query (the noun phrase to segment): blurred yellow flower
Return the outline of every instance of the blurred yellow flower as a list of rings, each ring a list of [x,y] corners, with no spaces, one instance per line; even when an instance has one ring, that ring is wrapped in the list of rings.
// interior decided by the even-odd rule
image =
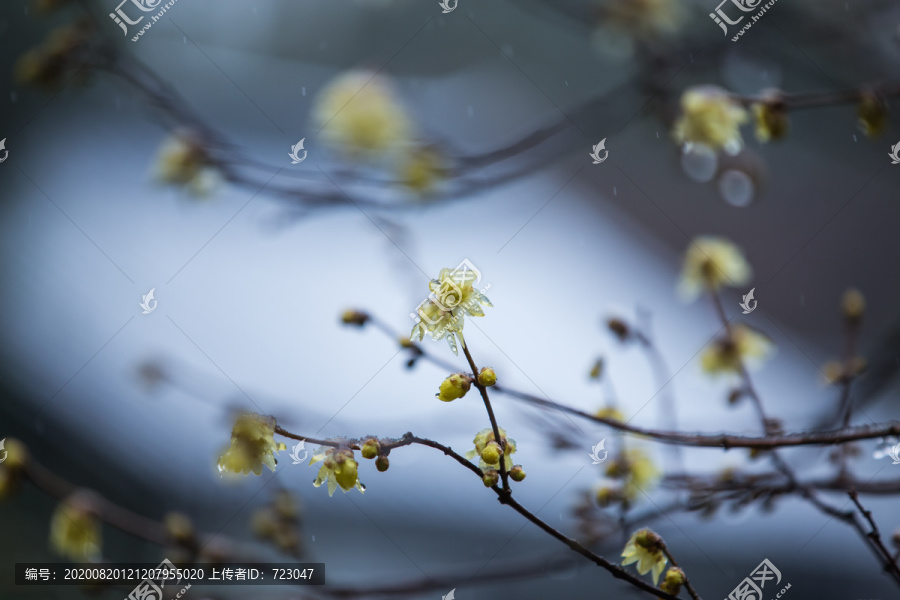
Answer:
[[[154,167],[154,177],[162,183],[180,186],[196,196],[206,196],[214,189],[218,181],[218,172],[206,149],[195,135],[187,132],[178,132],[167,139],[159,149]]]
[[[765,334],[741,324],[731,327],[731,334],[714,341],[701,357],[701,365],[704,371],[711,374],[730,372],[739,373],[742,365],[745,365],[747,361],[763,360],[771,356],[774,352],[774,344]]]
[[[651,572],[654,584],[658,583],[659,577],[665,568],[668,560],[662,549],[661,538],[655,533],[648,529],[643,529],[634,533],[628,541],[621,555],[624,559],[621,565],[625,566],[637,562],[637,571],[642,575]]]
[[[78,23],[56,29],[49,34],[42,44],[29,50],[18,59],[15,66],[15,77],[18,82],[39,87],[47,91],[57,91],[70,76],[75,83],[83,83],[89,74],[87,49],[90,42],[91,27],[85,22]]]
[[[677,31],[683,25],[685,13],[678,0],[612,0],[605,5],[603,12],[603,26],[618,29],[635,38],[646,41]]]
[[[316,454],[310,460],[310,465],[324,460],[314,484],[315,488],[320,486],[327,481],[329,496],[332,496],[335,490],[340,487],[344,493],[355,487],[361,492],[365,492],[365,486],[358,480],[358,464],[354,457],[353,451],[345,448],[341,449],[328,448]]]
[[[101,559],[101,528],[93,500],[87,493],[77,492],[59,504],[52,516],[50,527],[50,543],[53,550],[75,562],[92,562]]]
[[[739,248],[723,237],[701,236],[693,240],[686,252],[679,287],[679,294],[687,300],[694,300],[702,290],[714,291],[726,286],[732,287],[745,285],[752,278],[752,270]]]
[[[670,567],[667,571],[662,584],[659,586],[661,590],[677,597],[681,591],[682,586],[686,583],[686,578],[682,569],[675,567]]]
[[[412,127],[403,109],[397,101],[388,79],[365,70],[354,70],[336,77],[320,92],[313,110],[313,118],[329,142],[349,156],[374,155],[399,149],[409,143]]]
[[[594,416],[598,418],[607,419],[622,422],[624,422],[624,416],[622,412],[616,408],[612,407],[606,407],[599,409],[595,412]]]
[[[492,428],[487,428],[480,431],[474,439],[475,449],[469,451],[464,455],[468,459],[472,459],[476,456],[479,456],[479,467],[484,471],[489,469],[500,470],[500,454]],[[504,462],[505,468],[507,472],[511,471],[514,465],[511,455],[516,452],[516,441],[507,437],[504,428],[498,428],[501,436],[501,443],[505,443]],[[492,459],[492,463],[485,459],[486,454],[488,459]]]
[[[681,115],[675,125],[673,133],[677,141],[683,144],[700,144],[716,150],[724,150],[730,154],[736,154],[741,148],[743,144],[740,127],[747,119],[747,112],[729,96],[726,91],[715,86],[702,86],[689,89],[681,96]]]
[[[430,333],[434,341],[446,337],[454,354],[458,354],[456,339],[464,346],[466,345],[462,333],[465,315],[481,317],[485,315],[480,305],[493,306],[487,297],[474,287],[473,283],[478,276],[472,269],[458,267],[454,269],[445,268],[441,270],[438,278],[429,282],[429,287],[432,293],[420,306],[417,310],[419,321],[412,328],[410,339],[421,341],[426,333]]]
[[[274,417],[255,414],[242,414],[237,419],[232,431],[231,445],[220,457],[218,461],[218,471],[223,472],[241,473],[246,474],[252,471],[255,475],[260,475],[264,465],[274,472],[277,462],[273,453],[286,450],[286,444],[274,441],[274,430],[276,426],[276,421]]]
[[[883,98],[871,92],[866,92],[861,97],[857,108],[859,127],[867,137],[876,137],[885,131],[889,124],[887,104]]]
[[[642,450],[638,448],[629,448],[622,452],[620,456],[607,466],[606,475],[610,477],[622,479],[621,495],[626,502],[633,502],[642,494],[647,492],[654,486],[660,475],[659,471],[650,457]]]
[[[16,438],[6,438],[3,443],[4,459],[0,466],[0,499],[10,496],[17,488],[27,462],[28,454],[26,446]]]
[[[444,158],[435,148],[417,148],[405,154],[399,166],[399,181],[414,192],[420,195],[425,195],[433,191],[438,184],[447,178],[448,170],[444,163]]]

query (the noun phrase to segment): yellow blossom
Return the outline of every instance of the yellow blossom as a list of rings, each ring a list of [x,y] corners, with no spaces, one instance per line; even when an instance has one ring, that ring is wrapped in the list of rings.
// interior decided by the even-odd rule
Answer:
[[[439,389],[439,393],[435,394],[435,397],[444,402],[450,402],[466,395],[470,388],[472,379],[465,375],[458,373],[454,373],[445,379],[441,384]]]
[[[3,462],[0,462],[0,499],[7,497],[17,490],[19,483],[22,478],[28,458],[28,452],[26,446],[16,438],[6,438],[0,445],[0,452],[3,452]]]
[[[701,236],[694,239],[686,252],[679,287],[680,294],[687,300],[694,300],[702,290],[714,291],[726,286],[741,286],[750,281],[752,270],[739,248],[723,237]]]
[[[739,373],[741,368],[748,360],[752,362],[768,358],[774,353],[774,345],[768,337],[760,332],[744,325],[731,326],[731,333],[715,340],[703,354],[701,358],[701,365],[704,371],[711,374],[726,372],[732,372]]]
[[[478,377],[478,382],[484,387],[490,387],[496,384],[497,378],[496,373],[493,368],[489,367],[483,367],[480,371]]]
[[[741,106],[731,99],[725,90],[714,86],[702,86],[687,90],[681,97],[681,115],[675,125],[673,133],[677,141],[683,144],[700,144],[716,150],[724,150],[730,154],[736,154],[743,145],[740,127],[747,119],[747,113]]]
[[[179,132],[168,138],[159,149],[154,167],[154,177],[162,183],[180,186],[196,196],[206,196],[214,189],[218,181],[218,173],[211,158],[203,145],[195,135],[187,132]]]
[[[883,98],[871,92],[866,92],[861,96],[858,108],[859,128],[869,137],[876,137],[883,133],[889,124],[888,113],[888,108]]]
[[[264,465],[274,472],[277,462],[273,453],[286,450],[286,444],[274,441],[274,430],[276,426],[276,421],[274,417],[255,414],[242,414],[237,419],[232,431],[231,445],[220,457],[218,461],[218,468],[220,472],[242,473],[247,474],[252,471],[255,475],[260,475]]]
[[[77,492],[58,505],[51,518],[50,533],[50,543],[53,549],[58,553],[69,558],[75,562],[92,562],[101,559],[101,527],[94,504],[94,499],[85,492]]]
[[[625,566],[637,562],[637,571],[642,575],[651,572],[654,584],[658,583],[659,577],[665,568],[668,560],[662,549],[662,540],[657,534],[648,529],[643,529],[634,533],[628,541],[621,555],[624,559],[621,565]]]
[[[675,567],[670,567],[667,571],[662,584],[659,586],[661,590],[672,595],[677,596],[681,591],[682,586],[686,583],[686,578],[682,569]]]
[[[406,153],[399,166],[399,181],[414,192],[421,195],[425,195],[433,191],[436,186],[447,177],[448,171],[443,158],[435,148],[420,148]]]
[[[365,312],[353,309],[349,309],[342,312],[341,319],[342,323],[348,325],[355,325],[360,327],[366,324],[371,317]]]
[[[844,293],[841,300],[841,307],[844,318],[851,324],[858,324],[864,315],[865,311],[865,297],[859,290],[850,288]]]
[[[608,464],[606,471],[607,477],[622,479],[623,483],[621,491],[622,498],[628,502],[633,502],[641,495],[647,492],[656,482],[660,474],[652,459],[640,448],[627,448],[615,460]]]
[[[684,20],[684,11],[678,0],[612,0],[605,5],[603,13],[603,26],[620,30],[632,37],[645,41],[675,32],[680,28]]]
[[[603,419],[607,419],[621,422],[625,421],[623,413],[619,410],[613,407],[606,407],[597,410],[594,414],[595,417]]]
[[[464,456],[469,459],[479,456],[479,466],[483,471],[487,469],[500,470],[500,455],[499,450],[496,454],[496,460],[492,462],[488,462],[485,457],[485,451],[493,441],[495,443],[490,447],[497,446],[492,428],[487,428],[479,432],[474,439],[475,449],[467,452]],[[505,443],[504,462],[506,471],[508,472],[514,467],[512,457],[510,456],[516,452],[516,441],[507,437],[504,428],[498,428],[501,436],[501,443]],[[487,454],[487,458],[495,458],[494,454],[490,450]]]
[[[53,30],[41,45],[31,49],[19,58],[15,67],[15,77],[20,83],[37,86],[47,91],[56,91],[71,78],[77,83],[82,83],[87,79],[88,70],[85,58],[90,39],[91,27],[85,21]]]
[[[339,76],[329,83],[319,94],[313,112],[313,118],[330,143],[351,157],[367,156],[372,157],[388,151],[396,150],[408,144],[412,127],[403,109],[397,101],[391,85],[388,79],[365,70],[354,70]]]
[[[355,487],[361,492],[365,492],[365,486],[358,480],[358,464],[354,457],[353,451],[346,448],[340,449],[329,448],[316,454],[310,460],[310,465],[323,461],[323,464],[314,482],[314,487],[319,487],[327,481],[329,496],[331,496],[339,486],[345,493]]]
[[[443,268],[437,279],[429,281],[429,287],[432,292],[417,310],[418,321],[411,330],[410,339],[421,341],[426,333],[430,334],[435,341],[446,337],[453,352],[457,354],[457,338],[464,347],[463,329],[465,316],[485,316],[480,305],[493,306],[487,297],[474,287],[474,282],[478,277],[475,271],[465,266],[454,269]]]

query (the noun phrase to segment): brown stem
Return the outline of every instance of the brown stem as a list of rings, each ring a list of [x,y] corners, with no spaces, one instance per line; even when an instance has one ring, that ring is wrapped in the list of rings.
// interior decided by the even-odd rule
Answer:
[[[889,572],[894,579],[900,584],[900,569],[889,551],[884,545],[878,528],[874,520],[870,511],[864,508],[860,501],[856,490],[850,490],[848,493],[851,499],[869,524],[871,531],[867,533],[858,523],[855,518],[853,520],[861,534],[870,541],[877,555],[883,563],[885,571]]]
[[[662,548],[662,550],[668,559],[672,566],[680,569],[684,575],[684,585],[691,597],[695,600],[700,600],[699,595],[693,587],[686,573],[678,564],[664,541],[660,537],[660,541]]]
[[[511,492],[509,487],[508,476],[506,469],[506,441],[501,436],[499,429],[486,388],[480,382],[478,378],[479,371],[466,345],[463,341],[462,345],[464,353],[473,373],[473,383],[478,389],[483,400],[491,425],[495,439],[501,447],[501,456],[499,462],[503,488],[507,493]]]

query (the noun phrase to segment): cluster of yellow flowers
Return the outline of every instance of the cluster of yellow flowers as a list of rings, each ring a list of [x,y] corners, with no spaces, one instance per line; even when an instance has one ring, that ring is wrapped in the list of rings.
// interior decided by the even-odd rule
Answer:
[[[313,109],[313,119],[322,131],[325,140],[350,160],[374,163],[387,161],[394,166],[399,182],[414,192],[424,195],[433,190],[448,174],[446,161],[436,147],[422,144],[416,141],[415,128],[398,100],[389,78],[364,70],[353,70],[337,77],[322,90]]]
[[[299,556],[302,548],[302,542],[299,534],[300,508],[299,502],[296,496],[287,490],[279,490],[275,493],[271,503],[255,512],[250,523],[254,533],[258,538],[271,542],[282,551],[294,556]]]
[[[438,278],[429,282],[429,288],[432,293],[417,310],[418,321],[411,330],[410,339],[421,341],[427,332],[435,340],[446,338],[454,354],[458,354],[457,339],[461,345],[466,346],[463,336],[464,316],[479,317],[485,316],[480,305],[493,306],[488,298],[472,285],[477,277],[473,270],[444,268],[440,272]]]
[[[596,492],[597,502],[602,508],[614,503],[620,503],[626,506],[633,504],[641,494],[650,490],[655,484],[660,474],[652,459],[640,448],[628,448],[623,451],[613,460],[608,463],[605,474],[612,481],[599,487]]]
[[[500,462],[502,457],[504,468],[514,481],[521,482],[526,476],[522,466],[513,464],[512,454],[516,453],[516,443],[514,439],[508,438],[503,428],[498,428],[500,433],[500,443],[496,441],[494,433],[490,427],[479,432],[474,439],[475,448],[466,453],[465,457],[471,460],[477,456],[479,457],[479,466],[484,474],[484,484],[488,487],[496,485],[499,479]]]
[[[58,90],[70,78],[76,83],[84,83],[89,73],[89,47],[91,40],[92,28],[87,21],[79,21],[72,25],[61,27],[51,32],[41,45],[29,50],[18,59],[15,68],[15,76],[20,83],[35,86],[50,92]]]
[[[252,471],[255,475],[260,475],[264,465],[274,472],[277,462],[273,454],[286,449],[286,444],[274,441],[274,430],[276,426],[276,421],[274,417],[248,413],[240,415],[237,419],[232,431],[230,447],[219,457],[218,468],[220,472],[242,473],[247,474]]]

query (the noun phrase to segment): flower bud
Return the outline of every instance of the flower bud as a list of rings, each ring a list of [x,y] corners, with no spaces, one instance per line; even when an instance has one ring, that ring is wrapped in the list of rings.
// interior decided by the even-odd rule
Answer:
[[[485,487],[490,487],[494,486],[498,484],[500,478],[499,473],[495,470],[490,470],[484,473],[483,480]]]
[[[635,539],[636,545],[649,550],[653,551],[660,548],[662,540],[660,536],[651,530],[647,529],[643,529],[636,534]]]
[[[484,461],[486,463],[490,465],[498,464],[501,456],[502,450],[499,444],[494,441],[490,441],[481,453],[481,457]]]
[[[389,461],[388,457],[384,456],[379,456],[375,461],[376,469],[380,472],[384,472],[388,470],[389,466]]]
[[[462,397],[469,391],[471,384],[471,378],[462,374],[456,373],[451,375],[442,382],[440,386],[440,391],[434,396],[443,402],[449,402]]]
[[[607,507],[613,503],[621,500],[621,494],[615,488],[605,487],[601,487],[596,492],[595,498],[598,505],[603,508]]]
[[[194,535],[194,530],[191,521],[186,515],[176,512],[172,512],[165,515],[163,522],[165,528],[169,536],[175,541],[181,543],[185,543],[191,541]]]
[[[622,319],[614,317],[607,320],[607,327],[621,342],[625,342],[630,338],[631,334],[630,328]]]
[[[603,372],[604,363],[602,358],[598,358],[595,362],[591,369],[589,373],[589,377],[595,380],[600,378]]]
[[[495,371],[489,367],[483,367],[478,376],[478,383],[484,387],[489,387],[495,385],[497,379]]]
[[[407,349],[416,347],[409,337],[399,337],[398,340],[399,345],[403,348]]]
[[[785,137],[789,129],[789,121],[784,102],[776,97],[766,102],[757,103],[752,106],[752,111],[754,116],[756,137],[760,142],[765,143],[774,140],[778,140]]]
[[[509,471],[509,475],[515,482],[520,482],[524,480],[526,476],[526,474],[521,465],[516,465]]]
[[[841,307],[843,315],[848,324],[854,325],[860,323],[865,311],[865,298],[859,290],[853,289],[849,289],[843,294],[841,302]]]
[[[361,327],[366,324],[370,317],[367,313],[360,311],[350,309],[343,312],[341,319],[343,324],[348,325],[355,325]]]
[[[674,567],[670,567],[666,573],[663,582],[660,586],[660,590],[676,596],[680,593],[682,587],[686,581],[685,573],[680,568]]]
[[[884,99],[872,92],[865,92],[861,96],[857,109],[858,109],[859,124],[861,130],[869,137],[875,137],[881,134],[888,126],[888,109]]]
[[[377,457],[379,453],[381,448],[380,444],[375,438],[370,438],[366,440],[361,449],[361,454],[363,458],[369,459],[373,459]]]
[[[28,458],[28,453],[27,448],[24,443],[15,438],[8,438],[5,442],[6,457],[3,466],[7,469],[15,471],[24,467]]]

